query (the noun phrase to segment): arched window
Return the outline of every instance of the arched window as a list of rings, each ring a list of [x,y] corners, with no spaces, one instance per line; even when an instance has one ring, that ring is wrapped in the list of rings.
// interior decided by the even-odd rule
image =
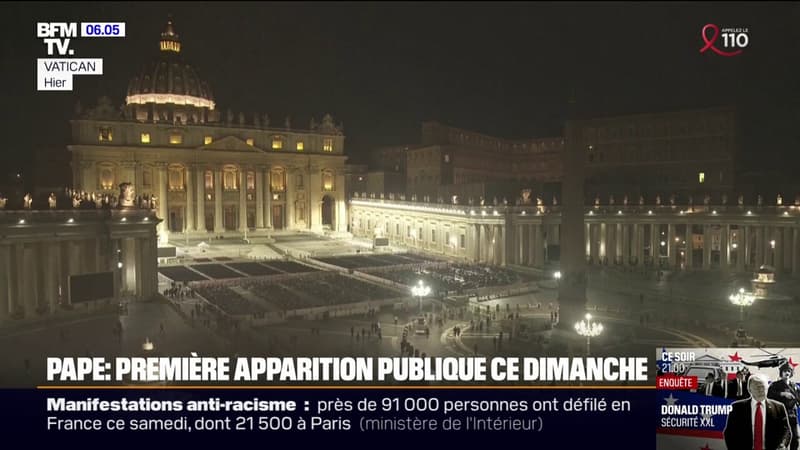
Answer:
[[[205,189],[209,191],[213,190],[214,188],[214,175],[212,171],[208,170],[204,172],[204,179]]]
[[[255,173],[251,171],[248,171],[246,176],[247,180],[246,179],[247,185],[247,190],[250,191],[254,191],[255,189]]]
[[[184,177],[185,171],[184,167],[180,165],[171,165],[168,169],[168,187],[170,191],[181,191],[185,189]]]
[[[324,191],[334,191],[334,177],[332,171],[327,169],[322,171],[322,186]]]
[[[98,166],[98,179],[100,188],[104,190],[109,190],[114,188],[115,184],[115,177],[114,168],[113,164],[109,163],[100,163]]]
[[[286,184],[285,177],[285,170],[281,167],[276,167],[271,169],[270,174],[270,184],[272,192],[284,192]]]
[[[238,172],[236,167],[228,165],[223,168],[223,190],[238,190]]]

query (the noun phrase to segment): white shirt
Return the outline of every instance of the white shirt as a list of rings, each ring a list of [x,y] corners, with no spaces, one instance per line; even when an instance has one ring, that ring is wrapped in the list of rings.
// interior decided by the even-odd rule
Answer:
[[[765,439],[766,441],[766,399],[760,402],[751,397],[751,425],[753,433],[753,440],[755,444],[755,416],[758,402],[761,403],[762,425],[762,448],[766,444]]]

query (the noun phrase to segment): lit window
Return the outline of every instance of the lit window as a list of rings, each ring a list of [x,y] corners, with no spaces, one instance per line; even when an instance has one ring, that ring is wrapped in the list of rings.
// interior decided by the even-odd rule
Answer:
[[[299,151],[303,151],[304,149],[304,142],[302,141],[297,141],[296,146],[296,150]]]
[[[322,182],[323,190],[328,191],[334,191],[334,178],[332,172],[327,170],[322,172]]]
[[[251,191],[255,190],[255,173],[248,170],[247,175],[247,190]]]
[[[278,167],[272,169],[270,173],[270,184],[272,192],[285,192],[285,172],[283,168]]]
[[[112,129],[109,127],[101,127],[99,130],[99,134],[98,138],[100,142],[110,142],[113,140],[113,136]]]
[[[140,139],[142,144],[148,144],[151,142],[150,139],[150,133],[141,133],[141,139]]]
[[[112,189],[114,186],[114,174],[113,167],[109,166],[102,166],[100,169],[99,179],[100,183],[100,187],[105,190]]]
[[[705,180],[705,176],[704,172],[699,172],[698,176],[698,180],[700,184],[704,183]]]
[[[172,144],[181,144],[182,142],[182,135],[178,134],[171,134],[169,139],[169,143]]]
[[[208,190],[213,190],[214,188],[214,176],[212,171],[205,171],[204,177],[205,183],[205,189]]]
[[[225,166],[223,174],[223,189],[228,190],[238,190],[238,175],[235,167],[229,166]]]
[[[204,145],[208,145],[212,143],[213,141],[213,140],[212,136],[205,136],[204,139]]]
[[[272,143],[272,149],[277,150],[278,150],[282,149],[283,145],[283,143],[282,139],[278,138],[273,138]]]
[[[184,171],[183,167],[179,166],[171,166],[169,169],[168,180],[169,190],[174,191],[183,191],[185,186],[184,181]]]
[[[333,139],[331,138],[324,138],[323,141],[323,151],[328,152],[332,152],[333,150]]]
[[[247,138],[246,141],[247,145],[252,146],[254,146],[254,139],[252,138]]]

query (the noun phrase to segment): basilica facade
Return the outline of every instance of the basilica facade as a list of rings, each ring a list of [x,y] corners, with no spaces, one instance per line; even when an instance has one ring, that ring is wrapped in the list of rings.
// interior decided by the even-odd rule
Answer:
[[[133,183],[137,203],[144,199],[156,209],[161,222],[158,229],[159,240],[163,243],[176,233],[221,236],[286,229],[336,233],[346,231],[344,138],[341,126],[337,126],[330,115],[324,115],[318,122],[313,119],[306,130],[293,127],[289,118],[274,124],[266,114],[220,113],[211,90],[194,67],[184,61],[181,54],[181,41],[170,20],[161,36],[157,56],[130,79],[124,106],[120,108],[104,97],[91,109],[76,108],[76,117],[71,121],[72,143],[68,147],[72,155],[73,184],[76,190],[101,196],[117,194],[121,183]]]

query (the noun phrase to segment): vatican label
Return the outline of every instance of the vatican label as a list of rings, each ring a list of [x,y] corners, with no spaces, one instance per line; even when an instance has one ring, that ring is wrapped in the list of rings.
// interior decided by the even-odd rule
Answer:
[[[37,58],[37,91],[73,91],[73,75],[103,75],[103,58],[73,58],[75,51],[71,46],[76,38],[99,37],[125,37],[125,22],[115,22],[79,23],[73,22],[36,22],[36,37],[42,40],[48,57],[58,56],[58,58]]]
[[[779,407],[778,403],[785,404],[787,422],[796,421],[796,399],[789,400],[785,392],[797,392],[796,382],[792,378],[800,356],[800,348],[672,348],[663,347],[656,350],[657,376],[657,448],[665,450],[689,448],[725,448],[727,440],[735,439],[737,426],[744,410],[749,422],[750,401],[761,399]]]

